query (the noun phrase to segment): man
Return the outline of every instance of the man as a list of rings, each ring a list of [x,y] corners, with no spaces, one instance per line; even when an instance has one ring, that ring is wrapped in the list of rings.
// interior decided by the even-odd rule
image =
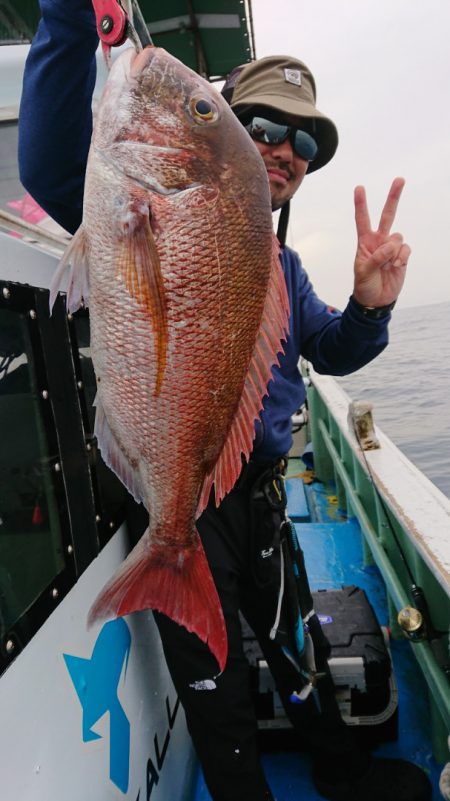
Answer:
[[[256,722],[248,687],[248,667],[243,651],[239,611],[244,614],[259,640],[293,724],[312,749],[316,785],[326,798],[356,801],[426,801],[431,798],[429,785],[421,770],[403,761],[374,760],[358,748],[336,712],[335,706],[323,696],[323,714],[319,714],[311,695],[303,705],[294,705],[288,700],[298,685],[298,672],[269,634],[276,613],[280,582],[280,536],[284,509],[269,502],[263,490],[279,477],[283,458],[292,444],[290,416],[299,406],[305,392],[297,367],[300,352],[322,373],[345,374],[363,366],[386,346],[390,311],[402,287],[410,249],[399,234],[389,234],[404,181],[396,179],[391,187],[378,230],[371,231],[363,188],[356,189],[355,198],[358,241],[353,295],[342,315],[331,311],[315,294],[297,255],[284,246],[281,257],[291,304],[290,332],[284,353],[274,374],[258,427],[251,461],[218,509],[211,502],[197,524],[224,610],[230,655],[224,673],[204,683],[198,679],[216,675],[217,666],[205,643],[161,614],[155,613],[169,669],[186,713],[187,720],[213,801],[271,801],[272,797],[261,767],[256,744]],[[95,76],[96,31],[90,0],[41,0],[43,16],[26,65],[20,120],[19,156],[22,182],[38,202],[69,231],[75,231],[81,221],[84,176],[91,131],[91,99]],[[328,163],[338,146],[335,125],[315,108],[315,89],[312,75],[302,63],[290,58],[275,57],[250,64],[234,75],[224,91],[233,90],[231,105],[248,129],[266,165],[274,209],[285,208],[306,174]]]

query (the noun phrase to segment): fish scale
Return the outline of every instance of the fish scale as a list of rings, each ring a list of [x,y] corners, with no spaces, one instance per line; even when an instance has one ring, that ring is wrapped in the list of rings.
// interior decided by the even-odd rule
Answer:
[[[226,632],[221,606],[194,522],[213,496],[217,504],[234,485],[244,458],[250,457],[255,425],[288,324],[288,299],[272,225],[269,188],[265,166],[250,137],[214,88],[160,48],[151,47],[140,54],[128,50],[115,62],[100,103],[88,161],[82,224],[57,271],[52,292],[53,299],[67,264],[71,270],[67,303],[72,311],[82,299],[90,306],[92,358],[97,377],[96,434],[104,460],[149,512],[151,522],[143,537],[99,595],[90,612],[89,623],[151,607],[164,613],[206,642],[223,670],[227,656]]]

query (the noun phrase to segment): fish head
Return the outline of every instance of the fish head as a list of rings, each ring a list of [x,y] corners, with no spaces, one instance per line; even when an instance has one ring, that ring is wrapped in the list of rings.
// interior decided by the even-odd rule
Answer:
[[[251,193],[270,206],[270,195],[266,171],[260,154],[249,136],[216,88],[163,49],[151,46],[137,54],[133,48],[126,50],[114,63],[99,107],[93,140],[93,148],[104,160],[143,187],[163,197],[189,192],[200,192],[211,198],[224,191],[236,194],[236,201],[252,202]]]

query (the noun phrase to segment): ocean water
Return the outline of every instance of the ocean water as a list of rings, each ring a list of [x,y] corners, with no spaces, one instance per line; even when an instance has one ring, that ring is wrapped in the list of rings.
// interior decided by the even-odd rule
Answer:
[[[390,342],[386,350],[370,364],[350,376],[336,379],[353,400],[370,400],[374,406],[374,421],[396,445],[446,496],[450,498],[450,302],[419,307],[394,310],[390,328]]]

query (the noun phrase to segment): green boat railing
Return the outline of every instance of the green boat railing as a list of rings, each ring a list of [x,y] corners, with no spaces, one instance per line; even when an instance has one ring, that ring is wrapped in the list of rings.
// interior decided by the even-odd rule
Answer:
[[[367,563],[374,561],[379,568],[386,586],[390,611],[392,636],[404,636],[397,622],[397,615],[402,608],[415,606],[411,590],[411,574],[426,598],[433,627],[440,633],[432,641],[425,639],[410,643],[428,685],[434,757],[440,762],[448,761],[447,739],[450,729],[449,623],[450,619],[450,502],[398,449],[380,430],[375,429],[380,448],[363,452],[348,420],[350,399],[333,379],[312,373],[308,394],[311,436],[313,444],[315,474],[323,483],[334,482],[339,505],[346,515],[356,517],[364,536],[364,552]]]

